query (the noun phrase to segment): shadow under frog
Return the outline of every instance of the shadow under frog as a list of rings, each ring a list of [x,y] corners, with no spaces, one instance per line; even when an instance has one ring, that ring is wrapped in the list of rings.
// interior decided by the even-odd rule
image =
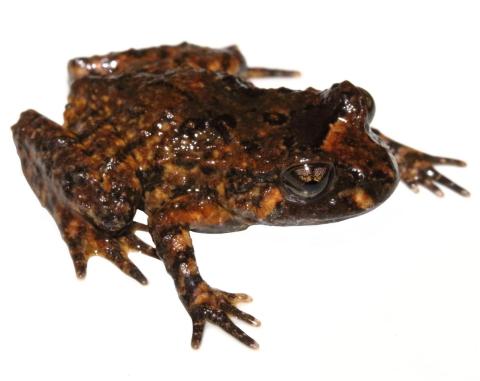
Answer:
[[[462,161],[428,155],[394,141],[370,127],[375,111],[374,101],[368,92],[347,82],[336,84],[324,92],[309,88],[303,91],[257,88],[247,79],[265,76],[294,76],[296,72],[274,69],[248,68],[238,48],[212,49],[184,43],[177,46],[167,46],[75,59],[69,62],[71,88],[62,126],[31,110],[25,111],[12,129],[25,176],[41,202],[52,214],[70,251],[78,277],[85,277],[88,258],[94,255],[103,256],[142,284],[147,284],[146,278],[128,258],[129,251],[134,250],[162,260],[193,323],[192,347],[199,347],[207,320],[219,326],[246,345],[256,349],[257,343],[232,322],[231,316],[257,326],[260,321],[238,309],[235,304],[251,300],[247,295],[225,292],[209,286],[199,273],[189,232],[226,232],[244,229],[253,224],[282,225],[320,224],[342,220],[370,211],[387,199],[401,179],[415,191],[420,184],[440,196],[439,183],[465,196],[469,193],[436,171],[434,164],[465,165]],[[134,234],[138,230],[149,231],[156,248],[145,243]],[[139,208],[148,215],[148,226],[132,221]]]

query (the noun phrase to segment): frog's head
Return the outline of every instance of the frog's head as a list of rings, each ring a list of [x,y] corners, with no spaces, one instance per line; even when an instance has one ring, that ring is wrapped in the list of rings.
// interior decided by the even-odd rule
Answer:
[[[282,197],[270,219],[272,224],[315,224],[335,221],[348,218],[369,211],[383,202],[391,194],[398,182],[398,171],[395,161],[388,150],[371,130],[369,125],[375,112],[374,101],[368,92],[347,82],[342,82],[323,92],[316,92],[316,101],[309,108],[293,113],[288,128],[297,149],[293,149],[289,159],[281,166],[278,182]]]

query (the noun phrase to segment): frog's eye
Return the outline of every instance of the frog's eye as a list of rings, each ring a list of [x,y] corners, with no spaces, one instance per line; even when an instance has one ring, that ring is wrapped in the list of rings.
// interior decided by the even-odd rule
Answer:
[[[283,184],[287,190],[293,192],[294,194],[303,198],[312,198],[318,195],[326,189],[333,176],[333,167],[328,164],[312,164],[304,164],[293,166],[287,169],[282,173],[281,177]]]

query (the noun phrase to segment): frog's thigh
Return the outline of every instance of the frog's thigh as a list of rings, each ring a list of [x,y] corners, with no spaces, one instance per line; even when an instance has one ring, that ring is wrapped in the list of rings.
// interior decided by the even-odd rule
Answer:
[[[161,46],[143,49],[131,49],[121,52],[116,52],[104,55],[97,55],[89,57],[81,57],[70,60],[68,66],[69,77],[71,82],[83,77],[91,75],[99,75],[106,76],[131,72],[160,72],[179,67],[205,68],[214,71],[223,71],[232,74],[236,74],[245,69],[245,61],[239,50],[234,46],[223,49],[216,49],[185,43],[175,46]]]

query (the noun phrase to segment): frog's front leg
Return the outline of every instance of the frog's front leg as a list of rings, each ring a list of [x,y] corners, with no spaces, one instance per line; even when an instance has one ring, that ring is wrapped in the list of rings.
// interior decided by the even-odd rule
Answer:
[[[435,184],[438,183],[463,196],[470,196],[469,192],[437,171],[433,165],[452,165],[461,167],[466,166],[465,162],[457,159],[435,156],[430,155],[400,143],[384,135],[376,129],[371,129],[387,146],[396,159],[398,166],[401,180],[411,189],[417,193],[419,189],[419,185],[423,186],[439,197],[443,196],[443,191]]]
[[[123,271],[141,283],[146,284],[146,278],[128,258],[128,251],[133,250],[140,251],[150,256],[158,258],[154,249],[143,242],[134,234],[136,230],[146,230],[143,226],[132,221],[136,208],[136,181],[130,182],[134,175],[127,164],[121,163],[117,168],[110,171],[97,170],[101,164],[92,157],[86,155],[76,136],[70,131],[32,110],[23,113],[17,123],[12,127],[14,138],[25,176],[38,198],[53,216],[69,248],[78,277],[85,277],[88,258],[98,255],[108,259]]]
[[[235,305],[240,302],[247,302],[251,300],[246,294],[239,294],[226,292],[210,287],[201,276],[195,259],[194,252],[189,230],[204,226],[215,226],[227,223],[231,217],[229,213],[220,207],[210,203],[200,202],[189,198],[175,200],[168,205],[149,213],[149,224],[153,240],[157,247],[158,254],[164,261],[166,269],[173,279],[180,299],[191,317],[193,326],[191,344],[193,348],[198,348],[201,342],[205,325],[207,321],[217,325],[231,335],[252,348],[257,348],[258,344],[250,337],[233,323],[229,316],[233,316],[250,324],[258,326],[260,322],[252,316],[239,310]]]

